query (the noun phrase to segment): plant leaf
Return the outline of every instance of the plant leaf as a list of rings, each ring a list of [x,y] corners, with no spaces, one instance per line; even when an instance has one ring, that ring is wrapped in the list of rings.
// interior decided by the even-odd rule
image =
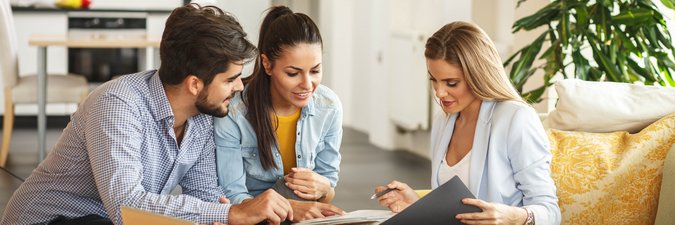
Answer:
[[[669,49],[673,49],[672,40],[668,32],[665,32],[665,36],[664,33],[657,26],[658,32],[655,32],[658,40],[662,44],[667,48]]]
[[[594,57],[598,59],[598,65],[602,67],[606,73],[610,81],[618,81],[620,76],[619,74],[620,72],[607,56],[602,52],[601,48],[602,48],[597,40],[597,36],[589,36],[588,42],[589,41],[594,54]]]
[[[588,60],[583,56],[579,50],[577,50],[572,52],[572,55],[573,61],[575,65],[575,72],[576,78],[583,80],[589,80],[589,72],[590,66]]]
[[[522,29],[531,30],[543,25],[549,24],[550,21],[556,17],[561,12],[557,9],[559,6],[559,1],[554,1],[546,6],[535,13],[531,15],[520,19],[515,22],[512,28],[512,32],[514,33]]]
[[[662,0],[660,1],[664,4],[663,5],[671,9],[674,9],[675,11],[675,0]]]
[[[616,33],[615,31],[616,36],[618,36],[621,42],[620,42],[622,46],[628,50],[628,52],[634,52],[638,50],[636,46],[631,39],[626,36],[625,31],[622,31],[619,29],[618,28]]]
[[[591,79],[588,80],[597,81],[598,81],[602,79],[603,75],[603,73],[596,67],[591,67],[589,70],[589,74],[591,78]]]
[[[529,76],[527,76],[534,60],[541,49],[542,44],[548,32],[542,34],[529,46],[521,52],[520,57],[517,61],[515,61],[511,71],[510,77],[512,82],[516,87],[519,91],[522,90],[522,86]]]
[[[654,28],[655,27],[644,27],[643,30],[645,31],[644,34],[649,41],[652,46],[658,46],[659,42],[658,43],[658,39],[656,36],[656,32]]]
[[[643,68],[638,65],[636,61],[630,58],[628,58],[626,62],[626,65],[631,69],[638,75],[639,75],[645,79],[645,83],[647,84],[651,84],[655,82],[656,81],[654,77],[650,76],[650,74]]]
[[[587,30],[589,22],[588,11],[587,6],[584,4],[579,4],[575,7],[576,15],[576,24],[577,28],[575,28],[579,31],[582,31]]]
[[[542,85],[542,86],[538,88],[523,94],[522,95],[523,99],[530,104],[537,103],[541,102],[542,100],[541,96],[542,96],[547,86],[546,85]]]
[[[645,9],[633,9],[626,11],[622,12],[617,15],[611,17],[611,22],[614,24],[634,25],[636,24],[643,23],[653,18],[654,12],[653,10]]]
[[[673,84],[672,79],[668,79],[672,76],[671,75],[669,68],[664,64],[665,63],[659,62],[657,64],[659,71],[658,75],[659,74],[661,78],[661,82],[659,82],[662,86],[671,85]]]
[[[611,18],[610,13],[608,8],[597,6],[597,11],[595,15],[594,21],[598,21],[595,25],[595,29],[597,34],[597,38],[600,42],[604,42],[604,40],[608,40],[610,37],[610,29],[609,24],[611,24]]]
[[[562,0],[561,3],[560,9],[562,13],[560,20],[561,20],[558,26],[560,27],[559,33],[561,37],[563,47],[567,47],[569,43],[569,36],[570,38],[569,29],[570,22],[569,19],[570,15],[569,13],[569,9],[567,8],[566,1]]]
[[[675,80],[673,79],[673,75],[669,70],[668,73],[665,74],[664,78],[667,83],[672,87],[675,87]],[[664,58],[662,62],[665,66],[672,70],[675,70],[675,62],[669,58]]]

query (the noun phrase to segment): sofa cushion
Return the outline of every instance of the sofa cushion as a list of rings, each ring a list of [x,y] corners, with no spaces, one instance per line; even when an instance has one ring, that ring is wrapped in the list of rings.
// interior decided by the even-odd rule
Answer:
[[[671,148],[666,159],[664,163],[663,177],[661,187],[659,198],[658,212],[657,212],[655,225],[667,225],[672,224],[675,220],[675,201],[672,200],[675,199],[675,178],[675,143]]]
[[[671,87],[649,86],[623,83],[607,82],[595,82],[572,79],[566,79],[556,82],[555,88],[559,97],[555,110],[551,112],[544,122],[544,126],[548,128],[571,131],[600,132],[627,131],[635,133],[662,117],[675,112],[675,88]]]
[[[671,114],[655,122],[635,135],[627,132],[599,133],[591,133],[572,131],[563,131],[552,129],[548,133],[553,157],[551,165],[552,176],[555,182],[564,224],[654,224],[662,178],[664,160],[671,147],[675,142],[675,114]]]

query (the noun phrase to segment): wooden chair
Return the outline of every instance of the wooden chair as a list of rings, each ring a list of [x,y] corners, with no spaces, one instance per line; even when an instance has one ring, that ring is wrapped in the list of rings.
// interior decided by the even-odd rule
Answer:
[[[0,1],[0,77],[2,77],[4,84],[4,93],[5,107],[3,119],[2,145],[0,149],[0,166],[4,167],[7,160],[14,120],[14,105],[18,103],[37,103],[37,75],[19,76],[18,65],[18,42],[14,25],[11,7],[9,1]],[[88,87],[86,77],[79,75],[47,75],[47,103],[78,103],[85,98],[88,93]]]

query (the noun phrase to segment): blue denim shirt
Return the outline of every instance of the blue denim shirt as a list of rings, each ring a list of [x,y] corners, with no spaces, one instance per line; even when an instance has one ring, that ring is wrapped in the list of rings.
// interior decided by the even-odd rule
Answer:
[[[278,179],[283,179],[283,163],[278,149],[273,144],[273,154],[275,163],[280,167],[276,169],[264,170],[261,163],[257,140],[254,130],[246,117],[247,109],[240,92],[230,103],[228,116],[214,120],[218,180],[228,198],[235,204],[240,203],[245,199],[251,198],[272,187]],[[302,108],[300,117],[297,124],[297,134],[295,148],[297,163],[297,167],[310,169],[328,179],[332,187],[336,187],[341,157],[339,152],[342,136],[342,107],[337,95],[327,87],[320,85],[313,95],[308,105]]]

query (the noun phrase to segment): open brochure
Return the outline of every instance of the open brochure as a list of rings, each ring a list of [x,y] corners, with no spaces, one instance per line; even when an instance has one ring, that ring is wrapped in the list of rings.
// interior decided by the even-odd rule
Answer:
[[[343,215],[339,215],[322,218],[312,219],[303,221],[298,223],[294,223],[294,225],[318,225],[341,224],[364,223],[376,222],[380,222],[386,220],[395,214],[388,210],[358,210],[347,213]]]

